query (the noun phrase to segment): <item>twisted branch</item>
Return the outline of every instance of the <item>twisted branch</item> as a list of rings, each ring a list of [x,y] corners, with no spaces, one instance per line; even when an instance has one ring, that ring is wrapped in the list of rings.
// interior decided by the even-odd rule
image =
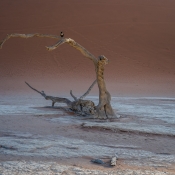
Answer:
[[[88,92],[86,92],[79,98],[81,99],[85,98],[89,93],[95,84],[96,84],[97,80],[95,80],[92,84],[87,91]]]
[[[68,38],[64,38],[60,40],[55,44],[51,46],[45,47],[50,51],[51,51],[55,49],[59,46],[65,43],[67,43],[78,50],[86,57],[90,58],[94,63],[95,67],[96,67],[97,62],[97,58],[88,51],[82,46],[73,40],[74,39]],[[27,38],[31,38],[36,36],[37,37],[45,37],[49,38],[60,39],[60,36],[47,34],[42,34],[38,33],[32,34],[19,34],[15,33],[13,34],[7,35],[7,36],[4,40],[0,42],[0,49],[1,49],[4,43],[9,39],[15,37]]]
[[[95,84],[96,84],[97,80],[95,80],[89,88],[79,99],[81,99],[81,100],[87,96]],[[76,102],[78,100],[77,97],[74,96],[72,92],[72,91],[71,89],[70,94],[73,98]]]
[[[29,87],[40,94],[41,94],[45,99],[46,95],[43,90],[42,92],[41,90],[41,92],[31,86],[26,82],[25,82]]]
[[[45,47],[50,51],[51,51],[55,49],[59,46],[65,43],[67,43],[71,46],[78,50],[86,57],[90,58],[93,62],[94,62],[95,68],[98,61],[96,57],[88,51],[82,46],[73,40],[74,39],[68,38],[64,38],[62,39],[55,44],[51,46]]]
[[[52,107],[54,107],[54,104],[57,102],[61,103],[65,103],[69,106],[71,106],[72,103],[69,99],[65,98],[55,97],[51,96],[47,96],[44,92],[45,91],[41,91],[41,92],[31,86],[26,82],[25,82],[30,88],[40,94],[47,100],[51,100],[52,102]]]
[[[12,34],[8,34],[6,38],[2,41],[0,43],[0,49],[1,49],[3,45],[7,40],[11,38],[16,37],[27,38],[25,39],[30,38],[37,36],[35,37],[44,37],[49,38],[60,39],[60,36],[53,35],[47,34],[41,34],[37,33],[33,34],[20,34],[14,33]]]

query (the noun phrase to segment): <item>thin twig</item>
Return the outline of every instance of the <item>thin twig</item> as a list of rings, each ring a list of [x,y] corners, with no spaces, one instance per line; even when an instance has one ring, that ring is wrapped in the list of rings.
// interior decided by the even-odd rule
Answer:
[[[73,98],[76,102],[77,101],[77,97],[74,96],[72,92],[72,90],[70,90],[70,94]]]

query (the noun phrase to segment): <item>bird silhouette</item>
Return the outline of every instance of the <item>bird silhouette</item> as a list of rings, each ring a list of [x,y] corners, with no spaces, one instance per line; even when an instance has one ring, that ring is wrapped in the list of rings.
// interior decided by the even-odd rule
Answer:
[[[61,39],[62,38],[64,37],[64,33],[62,32],[60,32]]]

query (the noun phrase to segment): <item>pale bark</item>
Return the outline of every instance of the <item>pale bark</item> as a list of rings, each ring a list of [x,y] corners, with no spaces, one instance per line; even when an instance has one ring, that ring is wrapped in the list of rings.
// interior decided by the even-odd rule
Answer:
[[[44,34],[34,33],[36,34],[11,34],[6,37],[0,44],[0,48],[2,48],[3,45],[9,38],[13,37],[30,38],[35,36],[38,37],[45,37],[57,39],[60,39],[57,43],[51,46],[47,47],[46,48],[50,51],[54,50],[55,49],[59,46],[65,43],[69,44],[69,45],[78,50],[86,57],[93,61],[95,68],[98,86],[99,88],[99,103],[97,107],[96,108],[96,117],[99,118],[103,119],[116,117],[115,113],[114,112],[110,103],[111,99],[110,93],[107,91],[105,83],[103,73],[104,75],[104,66],[108,63],[108,59],[104,56],[99,56],[99,59],[98,59],[92,54],[88,51],[82,46],[70,38],[60,38],[59,36]],[[74,99],[76,102],[77,98],[72,94],[72,90],[70,93],[71,95]],[[80,100],[89,93],[85,94],[78,100]],[[47,96],[47,98],[52,99],[53,102],[53,100],[52,96]],[[42,92],[38,92],[42,95]],[[53,104],[54,106],[54,101]]]
[[[2,41],[0,43],[0,50],[4,44],[7,40],[11,38],[16,37],[27,38],[25,39],[30,38],[37,36],[35,37],[42,37],[51,38],[58,39],[62,38],[59,36],[47,34],[41,34],[37,33],[33,34],[21,34],[16,33],[12,34],[8,34],[6,38]]]
[[[67,98],[55,97],[46,95],[44,91],[38,91],[38,90],[34,88],[26,82],[25,82],[29,87],[40,94],[47,100],[51,100],[52,102],[52,107],[54,107],[54,104],[57,103],[63,103],[67,104],[68,107],[71,107],[72,102],[68,99]]]
[[[99,89],[99,103],[97,107],[96,108],[97,114],[97,118],[103,118],[103,119],[116,117],[115,112],[114,112],[110,103],[111,100],[111,96],[109,92],[107,91],[104,79],[104,67],[107,63],[108,65],[108,60],[105,56],[101,55],[103,56],[99,56],[99,57],[97,65],[97,73],[96,71],[98,85]]]
[[[61,45],[65,43],[66,43],[78,50],[86,57],[87,57],[93,61],[95,66],[96,66],[97,62],[98,61],[96,57],[88,51],[82,46],[73,40],[74,39],[68,38],[64,38],[62,39],[55,44],[51,46],[45,47],[50,51],[51,51],[55,49]]]
[[[95,84],[96,84],[97,80],[95,80],[89,88],[79,99],[83,99],[84,98],[88,95]],[[73,97],[76,102],[77,98],[77,96],[76,98],[73,94],[71,89],[70,93],[72,97]]]
[[[89,93],[95,84],[96,84],[97,80],[95,80],[89,88],[86,93],[85,93],[79,98],[81,99],[85,98]]]

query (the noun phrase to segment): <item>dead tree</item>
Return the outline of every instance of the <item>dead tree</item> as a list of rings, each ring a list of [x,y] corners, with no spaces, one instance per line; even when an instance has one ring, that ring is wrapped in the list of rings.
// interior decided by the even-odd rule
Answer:
[[[104,79],[104,68],[107,63],[108,65],[108,59],[103,55],[102,55],[97,58],[83,47],[72,39],[70,38],[60,38],[59,36],[47,34],[41,34],[37,33],[33,34],[15,34],[17,33],[8,35],[7,36],[0,44],[0,48],[2,48],[3,44],[9,39],[12,37],[30,38],[35,36],[38,37],[46,37],[50,38],[59,39],[59,41],[55,44],[46,48],[50,51],[54,50],[55,49],[59,46],[65,43],[69,44],[69,45],[78,50],[86,57],[93,61],[95,68],[96,75],[99,91],[99,102],[97,106],[96,107],[96,118],[104,119],[117,117],[116,116],[112,108],[110,101],[111,101],[111,97],[109,92],[107,91]]]

